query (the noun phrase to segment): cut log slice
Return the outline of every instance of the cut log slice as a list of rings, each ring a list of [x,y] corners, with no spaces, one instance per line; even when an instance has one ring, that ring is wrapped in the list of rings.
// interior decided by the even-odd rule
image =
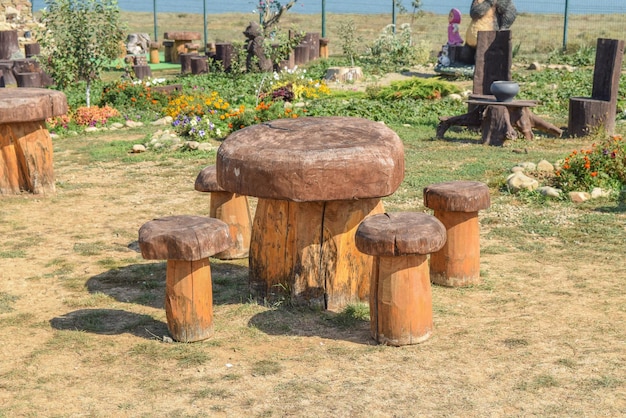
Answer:
[[[401,212],[399,213],[385,213],[368,217],[358,227],[355,238],[357,248],[364,253],[379,256],[397,256],[415,254],[425,255],[437,251],[443,247],[446,241],[446,233],[445,226],[435,217],[424,213],[412,212]]]
[[[245,195],[271,199],[289,200],[299,202],[361,199],[387,196],[395,191],[404,178],[404,151],[402,142],[395,132],[383,124],[359,118],[343,117],[309,117],[294,119],[281,119],[241,129],[230,135],[219,148],[216,162],[218,183],[226,190]]]
[[[180,215],[161,218],[145,223],[139,230],[139,244],[143,258],[159,260],[183,260],[192,261],[207,258],[230,247],[232,243],[229,233],[228,225],[218,219],[189,215]]]
[[[470,181],[449,181],[430,185],[424,188],[424,203],[426,207],[438,211],[465,212],[476,212],[488,208],[490,205],[489,187],[485,183]]]
[[[196,179],[194,187],[196,191],[203,192],[219,192],[226,191],[217,183],[217,174],[215,165],[211,165],[204,168],[198,175]]]

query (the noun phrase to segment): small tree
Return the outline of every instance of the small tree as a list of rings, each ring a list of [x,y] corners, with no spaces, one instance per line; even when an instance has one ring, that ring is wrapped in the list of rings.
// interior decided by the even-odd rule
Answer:
[[[268,35],[272,27],[278,23],[283,14],[296,4],[298,0],[290,0],[286,5],[277,0],[259,0],[257,7],[260,17],[260,23],[266,36]]]
[[[41,21],[43,25],[36,36],[42,50],[39,60],[42,66],[54,79],[58,88],[62,89],[78,81],[86,81],[86,104],[90,107],[90,91],[92,82],[99,79],[101,74],[111,61],[120,56],[120,44],[124,39],[125,28],[120,19],[120,11],[116,0],[45,0],[46,8],[42,14]]]

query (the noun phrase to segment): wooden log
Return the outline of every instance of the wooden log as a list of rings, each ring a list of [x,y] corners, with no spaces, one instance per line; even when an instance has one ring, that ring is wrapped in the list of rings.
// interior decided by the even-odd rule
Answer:
[[[309,46],[308,60],[311,61],[315,60],[319,58],[320,40],[320,33],[306,33],[304,39],[305,43]]]
[[[29,87],[38,88],[43,87],[42,85],[41,72],[28,72],[26,73],[17,73],[15,74],[17,82],[18,87]]]
[[[192,56],[190,64],[191,68],[191,73],[195,75],[208,73],[208,61],[206,56]]]
[[[160,44],[159,42],[150,42],[149,45],[149,51],[150,63],[152,64],[156,64],[160,63],[160,58],[159,54]]]
[[[6,60],[0,60],[0,69],[3,73],[3,82],[5,87],[17,87],[17,81],[13,72],[14,61]]]
[[[215,60],[221,64],[224,71],[228,72],[231,70],[232,60],[234,52],[233,45],[230,43],[216,43],[215,45],[216,51],[215,56]]]
[[[336,311],[341,309],[349,303],[367,299],[369,292],[369,279],[372,268],[373,257],[359,252],[354,243],[354,235],[359,224],[366,216],[383,212],[382,203],[379,198],[348,201],[312,202],[292,202],[284,200],[259,199],[256,211],[250,247],[250,283],[252,291],[262,299],[275,300],[286,297],[295,303]]]
[[[309,60],[309,54],[310,50],[309,45],[303,42],[303,43],[297,46],[294,50],[294,59],[295,65],[301,65],[306,64]]]
[[[434,210],[434,215],[446,227],[447,239],[445,245],[438,251],[431,254],[430,263],[431,282],[441,285],[454,287],[471,285],[480,283],[480,236],[478,217],[478,211],[490,207],[489,188],[484,184],[479,182],[465,181],[452,181],[429,185],[424,190],[424,202],[425,206]]]
[[[16,58],[21,52],[18,41],[18,35],[17,30],[0,30],[0,60],[10,60]]]
[[[514,139],[517,138],[517,134],[510,121],[509,109],[505,106],[487,106],[483,112],[482,131],[483,144],[497,146],[502,146],[506,140]]]
[[[35,43],[24,44],[25,53],[25,58],[30,58],[36,56],[40,54],[40,44],[35,42]]]
[[[209,338],[214,334],[213,318],[212,285],[209,258],[195,261],[175,260],[167,260],[166,281],[166,291],[165,306],[168,328],[174,340],[185,343],[199,341]]]
[[[569,102],[568,119],[568,134],[573,137],[579,137],[592,134],[601,129],[603,129],[608,134],[612,125],[614,131],[614,119],[610,116],[615,114],[615,110],[611,111],[612,102],[582,97],[572,97]]]
[[[473,93],[481,95],[490,94],[490,90],[491,84],[495,81],[506,81],[511,80],[512,50],[511,43],[511,30],[503,30],[501,31],[479,31],[476,50],[476,61],[473,82]]]
[[[0,194],[17,194],[23,191],[29,191],[35,194],[49,195],[55,193],[55,188],[53,164],[53,150],[52,141],[46,128],[44,120],[39,121],[19,122],[0,124],[0,184]]]
[[[151,69],[149,65],[134,65],[133,68],[133,73],[134,71],[136,77],[141,80],[145,78],[148,78],[152,76]]]
[[[221,259],[238,259],[248,257],[250,245],[252,226],[252,218],[248,200],[246,196],[241,195],[229,192],[220,187],[217,182],[216,173],[216,167],[213,165],[205,168],[198,174],[194,186],[195,190],[206,193],[210,193],[210,197],[209,216],[222,221],[228,225],[230,235],[233,240],[233,245],[229,248],[219,253],[215,254],[215,257]]]
[[[170,40],[165,40],[163,41],[164,53],[164,62],[169,63],[173,62],[172,61],[172,50],[174,45],[174,41]]]
[[[373,309],[370,313],[371,318],[370,323],[372,337],[381,344],[400,346],[420,343],[429,338],[433,329],[432,294],[427,256],[418,254],[399,257],[381,256],[376,258],[375,276],[373,277],[371,293],[374,297],[370,304]]]
[[[180,65],[181,63],[181,74],[188,74],[192,72],[191,64],[192,60],[193,57],[197,57],[198,56],[197,52],[193,52],[195,53],[183,53],[179,55]]]
[[[319,41],[319,57],[325,59],[329,58],[329,49],[328,45],[329,43],[329,39],[327,38],[320,38]]]

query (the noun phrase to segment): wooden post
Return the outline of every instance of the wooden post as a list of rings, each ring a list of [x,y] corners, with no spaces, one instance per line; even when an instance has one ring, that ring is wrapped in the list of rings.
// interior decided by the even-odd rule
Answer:
[[[17,30],[0,30],[0,60],[10,60],[15,58],[21,52],[18,41],[18,35]]]
[[[221,62],[223,70],[227,72],[230,71],[231,67],[232,59],[234,51],[232,43],[216,43],[216,50],[215,57],[216,61]]]
[[[191,68],[191,73],[195,75],[208,73],[208,65],[207,56],[192,56],[190,64]]]
[[[151,69],[148,65],[135,65],[133,66],[133,70],[134,72],[136,77],[141,80],[152,76]]]
[[[214,332],[213,321],[213,314],[211,270],[208,257],[197,261],[167,260],[166,281],[166,291],[165,306],[168,328],[174,339],[181,342],[193,342],[203,340],[212,336]]]
[[[181,66],[181,74],[186,74],[191,73],[191,62],[193,57],[197,56],[197,53],[182,53],[184,54],[179,54],[179,58]]]
[[[484,184],[479,182],[465,181],[451,181],[427,186],[424,190],[424,202],[425,206],[434,210],[434,215],[445,226],[447,234],[447,240],[442,249],[430,255],[430,272],[432,282],[441,285],[454,287],[471,285],[480,283],[480,234],[478,218],[478,211],[490,207],[489,188]]]
[[[152,64],[156,64],[160,63],[160,58],[159,53],[160,43],[158,42],[150,42],[149,46],[150,54],[149,52],[150,59],[150,63]]]
[[[319,58],[320,42],[320,33],[306,33],[304,40],[309,47],[308,60],[311,61],[315,60]]]
[[[294,49],[294,59],[295,65],[301,65],[306,64],[309,60],[309,53],[310,49],[308,45],[305,43],[303,43],[299,45]]]
[[[169,63],[173,62],[172,61],[172,50],[174,43],[174,41],[170,40],[163,40],[164,54],[164,62]]]
[[[329,58],[329,49],[328,45],[329,43],[329,39],[327,38],[320,38],[319,41],[319,57],[325,59]]]
[[[39,43],[34,43],[25,44],[24,46],[25,50],[25,56],[26,58],[30,58],[36,56],[40,54],[40,47]]]

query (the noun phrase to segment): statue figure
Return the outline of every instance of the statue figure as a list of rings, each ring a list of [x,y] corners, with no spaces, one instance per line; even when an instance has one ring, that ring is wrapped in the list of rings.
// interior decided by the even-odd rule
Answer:
[[[459,31],[459,27],[461,22],[461,13],[457,8],[452,8],[449,13],[448,19],[449,23],[448,28],[448,45],[463,45],[463,40],[460,35]]]
[[[509,29],[515,20],[517,12],[512,0],[473,0],[470,9],[471,22],[466,33],[466,44],[475,49],[477,42],[477,37],[478,31],[483,31],[504,30]]]
[[[246,67],[247,71],[254,71],[254,65],[257,64],[259,69],[266,72],[272,71],[273,67],[272,61],[265,54],[263,46],[264,40],[263,30],[259,24],[255,22],[251,22],[243,33],[248,38],[246,42],[246,49],[247,53],[246,62]],[[255,62],[254,56],[258,60]]]

